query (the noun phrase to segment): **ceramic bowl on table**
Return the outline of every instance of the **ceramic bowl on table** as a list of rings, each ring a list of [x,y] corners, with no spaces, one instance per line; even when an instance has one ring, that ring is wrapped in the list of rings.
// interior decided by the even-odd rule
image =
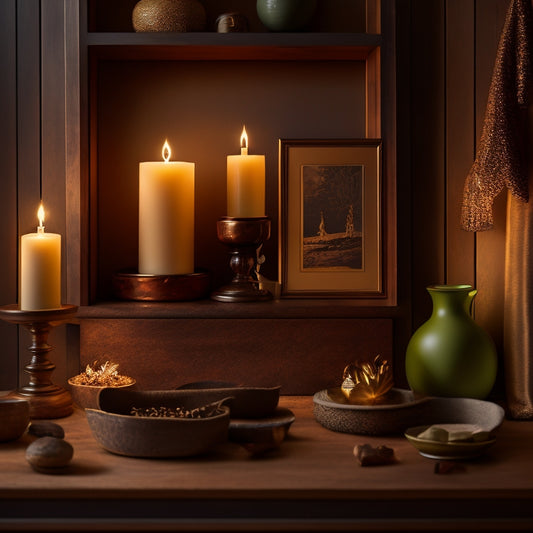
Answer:
[[[141,391],[107,388],[100,391],[98,398],[99,409],[86,409],[87,419],[94,438],[104,449],[115,454],[136,457],[155,458],[186,457],[207,453],[219,444],[226,441],[230,417],[230,410],[228,406],[221,404],[214,414],[200,418],[173,418],[161,416],[151,417],[137,416],[130,414],[133,408],[139,409],[164,407],[170,409],[182,408],[189,411],[211,403],[198,395],[188,395],[174,391]]]
[[[201,396],[207,403],[230,397],[234,398],[230,404],[231,414],[231,418],[251,419],[268,417],[273,415],[278,405],[280,393],[280,386],[267,387],[249,386],[242,386],[231,383],[216,381],[203,381],[181,385],[176,389],[176,393],[188,395],[192,394]]]
[[[349,403],[339,388],[320,391],[316,393],[313,398],[314,405],[313,409],[316,420],[322,425],[328,429],[339,432],[356,434],[373,435],[399,434],[422,418],[425,420],[430,410],[429,398],[415,398],[413,391],[402,389],[391,389],[383,403],[372,405],[361,405]]]
[[[22,398],[8,397],[0,397],[0,442],[4,442],[18,439],[25,433],[30,421],[30,405],[28,401]]]
[[[74,404],[83,409],[89,408],[98,409],[98,404],[97,399],[100,391],[107,387],[102,386],[80,385],[75,383],[71,377],[68,381],[69,388]],[[132,382],[125,385],[110,388],[118,389],[131,389],[135,387],[136,381],[132,379]]]
[[[469,398],[430,398],[432,409],[431,417],[421,421],[413,427],[405,428],[405,437],[423,456],[434,459],[446,459],[451,460],[468,459],[478,456],[495,443],[495,433],[502,423],[505,415],[503,408],[492,402]],[[458,441],[444,442],[420,437],[431,425],[435,426],[444,425],[455,425],[466,426],[486,436],[483,440],[475,441]]]
[[[468,424],[477,425],[492,433],[503,421],[504,413],[501,407],[491,402],[469,398],[416,397],[410,389],[392,389],[379,405],[360,405],[348,403],[339,388],[319,391],[314,396],[314,414],[317,421],[327,428],[339,432],[368,435],[402,434],[409,428],[416,426],[428,426],[434,424]]]
[[[264,418],[254,419],[231,419],[229,429],[229,440],[239,444],[251,453],[255,455],[261,454],[278,448],[285,439],[291,426],[295,419],[293,412],[285,408],[277,408],[272,415]]]
[[[419,452],[422,456],[433,459],[450,460],[457,460],[470,459],[478,456],[494,444],[496,440],[494,437],[481,441],[468,441],[444,442],[422,439],[418,437],[429,426],[418,426],[406,429],[405,436],[407,439]]]

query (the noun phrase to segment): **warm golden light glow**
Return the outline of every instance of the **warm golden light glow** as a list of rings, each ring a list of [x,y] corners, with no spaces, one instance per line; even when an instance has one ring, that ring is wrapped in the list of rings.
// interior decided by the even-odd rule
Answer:
[[[43,232],[44,231],[44,227],[43,222],[44,224],[44,218],[45,214],[43,204],[41,203],[38,209],[37,214],[39,222],[38,230],[39,232]]]
[[[171,150],[167,140],[166,139],[162,149],[162,156],[165,162],[169,162],[171,155]]]
[[[247,154],[248,148],[248,136],[244,125],[243,128],[242,133],[240,138],[241,154]]]
[[[372,362],[356,362],[345,367],[343,374],[343,381],[341,389],[349,403],[360,404],[372,404],[378,402],[393,386],[393,382],[392,369],[388,361],[383,359],[381,355],[377,355]]]

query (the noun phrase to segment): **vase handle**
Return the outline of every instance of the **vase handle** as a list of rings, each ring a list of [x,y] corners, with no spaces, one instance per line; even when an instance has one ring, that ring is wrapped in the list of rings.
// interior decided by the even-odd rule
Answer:
[[[473,306],[474,299],[477,294],[477,289],[473,288],[473,289],[469,291],[465,302],[465,306],[467,313],[471,316],[473,316],[472,310]]]

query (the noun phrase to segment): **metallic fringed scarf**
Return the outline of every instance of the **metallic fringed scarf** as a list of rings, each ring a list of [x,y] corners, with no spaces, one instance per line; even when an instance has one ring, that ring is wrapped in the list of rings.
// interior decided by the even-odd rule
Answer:
[[[523,201],[528,201],[528,183],[525,138],[525,117],[527,112],[529,85],[531,74],[530,48],[531,30],[531,0],[512,0],[508,10],[499,45],[490,88],[482,133],[475,160],[466,180],[464,188],[461,224],[464,229],[471,231],[481,231],[491,229],[493,224],[492,206],[494,198],[506,187],[510,190],[514,197]]]

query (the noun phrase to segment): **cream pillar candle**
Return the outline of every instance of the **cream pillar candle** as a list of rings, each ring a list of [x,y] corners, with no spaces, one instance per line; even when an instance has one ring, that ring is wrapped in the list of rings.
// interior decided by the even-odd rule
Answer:
[[[138,269],[140,274],[169,275],[194,273],[194,184],[195,164],[188,162],[170,162],[171,151],[166,140],[163,149],[163,162],[141,162],[139,168],[139,262]]]
[[[21,240],[20,263],[20,309],[28,311],[61,308],[61,235],[57,234],[44,232],[44,211],[42,203],[38,211],[39,225],[36,233],[22,235]]]
[[[236,218],[259,217],[265,216],[265,155],[248,155],[248,137],[244,126],[241,138],[241,155],[227,155],[227,216]]]

